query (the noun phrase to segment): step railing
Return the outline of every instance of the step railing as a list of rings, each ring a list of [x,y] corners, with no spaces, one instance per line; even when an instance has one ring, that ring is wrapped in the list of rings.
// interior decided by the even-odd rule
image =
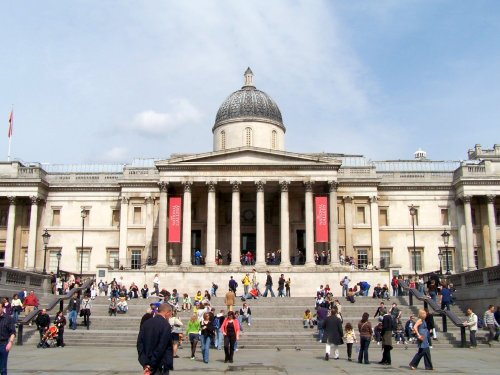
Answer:
[[[60,295],[55,298],[45,307],[41,309],[36,309],[32,311],[24,317],[24,319],[18,322],[17,345],[23,345],[23,330],[24,326],[30,324],[38,315],[41,311],[43,309],[50,311],[58,305],[61,311],[63,310],[63,306],[64,300],[70,299],[75,293],[89,289],[91,285],[96,281],[92,278],[86,280],[81,286],[75,287],[69,291],[64,295]]]
[[[467,340],[466,339],[466,326],[463,321],[463,319],[460,319],[456,314],[451,311],[447,310],[443,310],[439,304],[428,296],[423,293],[419,292],[416,288],[410,288],[407,283],[402,282],[403,289],[408,292],[409,298],[409,306],[413,306],[413,298],[417,299],[424,302],[424,308],[430,307],[436,313],[442,317],[442,329],[445,333],[448,331],[447,326],[447,318],[456,326],[460,328],[461,334],[461,347],[466,347]]]

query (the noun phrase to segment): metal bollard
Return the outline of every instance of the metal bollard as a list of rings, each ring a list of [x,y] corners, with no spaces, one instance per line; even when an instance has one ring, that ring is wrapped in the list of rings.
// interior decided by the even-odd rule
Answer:
[[[464,326],[462,326],[461,328],[460,326],[461,334],[461,346],[462,348],[466,347],[466,331]]]
[[[17,341],[17,345],[23,346],[23,324],[19,324],[18,326]]]
[[[409,306],[413,306],[413,293],[409,292]]]
[[[443,314],[442,317],[442,324],[443,332],[447,332],[447,316]]]

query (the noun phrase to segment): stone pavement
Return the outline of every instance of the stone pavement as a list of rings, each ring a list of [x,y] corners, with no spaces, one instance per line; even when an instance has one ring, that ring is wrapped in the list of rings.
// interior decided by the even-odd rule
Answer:
[[[375,363],[381,359],[380,347],[370,347],[371,366],[346,361],[346,348],[344,344],[341,348],[341,360],[323,361],[323,351],[317,350],[307,351],[283,350],[279,351],[263,350],[241,350],[235,353],[235,363],[230,365],[223,362],[223,351],[210,350],[210,364],[204,364],[201,360],[201,354],[197,352],[197,360],[189,360],[187,347],[179,351],[180,358],[175,360],[175,374],[198,374],[202,373],[217,374],[232,373],[245,374],[310,375],[331,373],[354,374],[378,373],[382,374],[399,373],[416,373],[407,367],[416,350],[393,350],[392,366],[382,366]],[[64,374],[78,375],[103,374],[142,374],[137,358],[137,354],[135,348],[108,348],[72,347],[45,349],[38,349],[31,346],[15,346],[9,357],[9,374],[49,374],[53,375]],[[431,352],[437,374],[497,374],[500,363],[498,346],[491,348],[485,346],[475,350],[451,348],[436,349]],[[423,359],[418,371],[423,371]]]

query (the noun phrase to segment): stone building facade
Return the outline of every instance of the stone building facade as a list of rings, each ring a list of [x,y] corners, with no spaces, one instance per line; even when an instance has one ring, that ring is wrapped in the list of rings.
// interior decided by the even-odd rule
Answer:
[[[285,151],[285,127],[277,104],[265,93],[254,88],[252,71],[247,69],[243,87],[229,96],[219,108],[213,128],[213,151],[199,154],[176,154],[162,160],[138,159],[126,165],[54,165],[14,161],[0,163],[0,265],[29,270],[57,270],[57,254],[61,253],[60,268],[70,272],[94,273],[97,268],[150,271],[214,272],[241,269],[241,253],[253,252],[257,269],[266,268],[267,253],[282,254],[273,266],[277,272],[284,269],[290,272],[345,271],[339,260],[351,257],[358,268],[397,268],[401,274],[439,270],[439,253],[447,255],[442,257],[442,267],[454,272],[495,265],[499,263],[500,183],[500,144],[486,150],[477,145],[469,151],[467,161],[434,161],[426,159],[424,152],[417,152],[415,160],[371,161],[362,155],[295,153]],[[315,221],[314,200],[316,196],[327,196],[329,212],[328,227],[329,243],[315,243]],[[173,196],[182,198],[182,239],[180,243],[168,243],[168,201]],[[193,255],[197,248],[203,253],[204,264],[195,269]],[[327,264],[316,265],[314,252],[328,254]],[[51,236],[46,250],[42,241],[45,228]],[[445,230],[451,234],[448,246],[444,247],[442,235]],[[416,211],[414,217],[409,213],[412,205]]]

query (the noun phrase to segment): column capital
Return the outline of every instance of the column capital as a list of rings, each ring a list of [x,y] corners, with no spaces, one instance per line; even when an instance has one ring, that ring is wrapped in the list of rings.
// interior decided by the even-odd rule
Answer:
[[[462,199],[464,203],[470,203],[472,198],[472,196],[468,195],[464,195]]]
[[[233,192],[239,192],[240,190],[241,181],[231,181],[232,189]]]
[[[487,202],[490,203],[494,203],[495,201],[496,195],[487,195],[486,198],[487,198]]]
[[[370,203],[378,203],[378,202],[380,198],[377,196],[370,196],[369,199]]]
[[[290,183],[291,182],[287,180],[283,180],[279,182],[281,190],[281,192],[288,192],[288,188]]]
[[[145,203],[148,204],[152,204],[154,202],[155,198],[151,196],[148,196],[144,198]]]
[[[312,192],[313,188],[314,181],[305,181],[303,182],[305,189],[305,191],[308,192]]]
[[[343,196],[342,198],[345,203],[352,203],[353,197],[351,196]]]
[[[329,181],[327,182],[329,186],[329,192],[336,192],[338,188],[339,184],[337,181]]]
[[[126,197],[122,196],[124,197],[121,197],[121,203],[124,204],[128,204],[130,199],[131,198]]]
[[[208,187],[208,191],[211,192],[215,192],[217,183],[216,181],[207,181],[206,183]]]
[[[159,183],[158,181],[158,186],[160,190],[160,192],[166,192],[168,188],[169,182],[165,181],[160,181]]]
[[[184,191],[185,192],[191,192],[191,190],[192,182],[190,181],[185,181],[184,183],[183,181]]]
[[[255,183],[257,187],[257,191],[259,192],[259,191],[263,192],[264,190],[264,186],[266,182],[262,180],[258,180],[260,181],[255,181]]]
[[[30,198],[32,206],[33,205],[37,205],[40,201],[41,199],[37,196],[31,196]]]
[[[8,196],[7,198],[10,206],[11,205],[15,205],[16,203],[16,201],[17,197],[15,196]]]

